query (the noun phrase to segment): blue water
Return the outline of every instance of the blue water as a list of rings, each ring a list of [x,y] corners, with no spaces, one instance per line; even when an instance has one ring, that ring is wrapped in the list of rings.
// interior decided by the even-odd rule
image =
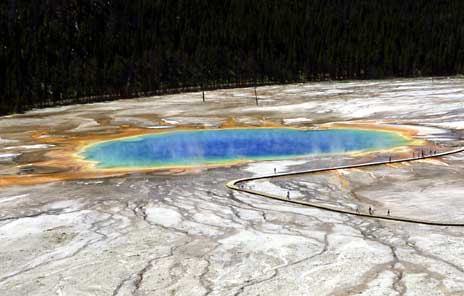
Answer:
[[[252,129],[232,129],[212,130],[180,131],[140,136],[103,142],[88,147],[82,154],[88,160],[97,162],[97,168],[140,167],[183,166],[221,163],[240,160],[266,160],[292,158],[315,154],[328,153],[339,153],[366,150],[374,150],[406,145],[408,140],[395,133],[382,131],[347,129],[321,130],[303,130],[284,128],[256,128]]]

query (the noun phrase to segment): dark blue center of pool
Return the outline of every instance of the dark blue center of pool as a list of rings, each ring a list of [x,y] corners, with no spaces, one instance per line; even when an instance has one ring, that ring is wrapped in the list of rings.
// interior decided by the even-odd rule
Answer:
[[[252,129],[232,129],[212,130],[180,131],[127,138],[98,143],[89,147],[82,153],[85,159],[97,162],[97,168],[142,167],[177,166],[186,166],[202,164],[216,164],[233,161],[246,160],[266,160],[292,158],[315,154],[328,153],[340,153],[367,150],[374,150],[390,148],[406,145],[409,140],[393,132],[370,130],[343,129],[323,130],[304,130],[284,128],[256,128]]]

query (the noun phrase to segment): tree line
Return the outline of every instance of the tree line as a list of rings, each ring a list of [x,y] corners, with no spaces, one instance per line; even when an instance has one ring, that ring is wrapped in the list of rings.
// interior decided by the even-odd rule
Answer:
[[[85,97],[88,101],[132,96],[143,93],[160,93],[164,90],[194,87],[200,89],[220,85],[238,85],[275,82],[279,83],[333,79],[363,79],[402,76],[452,75],[464,72],[464,0],[253,0],[132,0],[45,0],[39,1],[5,0],[0,2],[0,114],[20,112],[33,107],[75,102]]]

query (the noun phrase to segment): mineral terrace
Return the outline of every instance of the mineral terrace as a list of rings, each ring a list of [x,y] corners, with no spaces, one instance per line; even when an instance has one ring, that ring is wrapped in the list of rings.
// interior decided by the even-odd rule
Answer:
[[[157,131],[184,128],[205,128],[229,126],[287,126],[315,128],[334,122],[404,126],[417,131],[417,137],[446,148],[464,146],[464,78],[455,77],[446,79],[411,79],[333,83],[329,82],[258,87],[259,107],[255,105],[254,88],[206,91],[206,103],[202,102],[201,92],[45,109],[0,118],[0,295],[333,295],[464,295],[464,227],[441,227],[366,218],[329,212],[230,190],[224,186],[230,180],[257,175],[272,174],[274,168],[281,172],[356,163],[387,157],[381,153],[365,155],[328,155],[286,160],[255,162],[212,168],[198,167],[172,170],[134,171],[111,176],[81,171],[66,159],[54,160],[84,137],[103,138],[129,130]],[[393,215],[442,222],[464,223],[464,153],[441,158],[360,169],[351,169],[250,182],[245,185],[261,191],[283,195],[288,191],[296,198],[364,211],[371,205],[381,214],[389,209]]]

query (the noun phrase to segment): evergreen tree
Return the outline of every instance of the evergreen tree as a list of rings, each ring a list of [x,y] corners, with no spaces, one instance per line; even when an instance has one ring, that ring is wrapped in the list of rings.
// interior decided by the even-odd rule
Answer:
[[[236,0],[211,1],[205,0],[137,0],[132,1],[96,0],[40,1],[6,0],[0,2],[0,114],[19,112],[34,107],[134,96],[146,92],[195,86],[205,89],[226,84],[251,84],[327,79],[359,79],[397,76],[448,75],[464,73],[464,0],[421,0],[411,1],[389,0],[258,0],[254,1]]]

